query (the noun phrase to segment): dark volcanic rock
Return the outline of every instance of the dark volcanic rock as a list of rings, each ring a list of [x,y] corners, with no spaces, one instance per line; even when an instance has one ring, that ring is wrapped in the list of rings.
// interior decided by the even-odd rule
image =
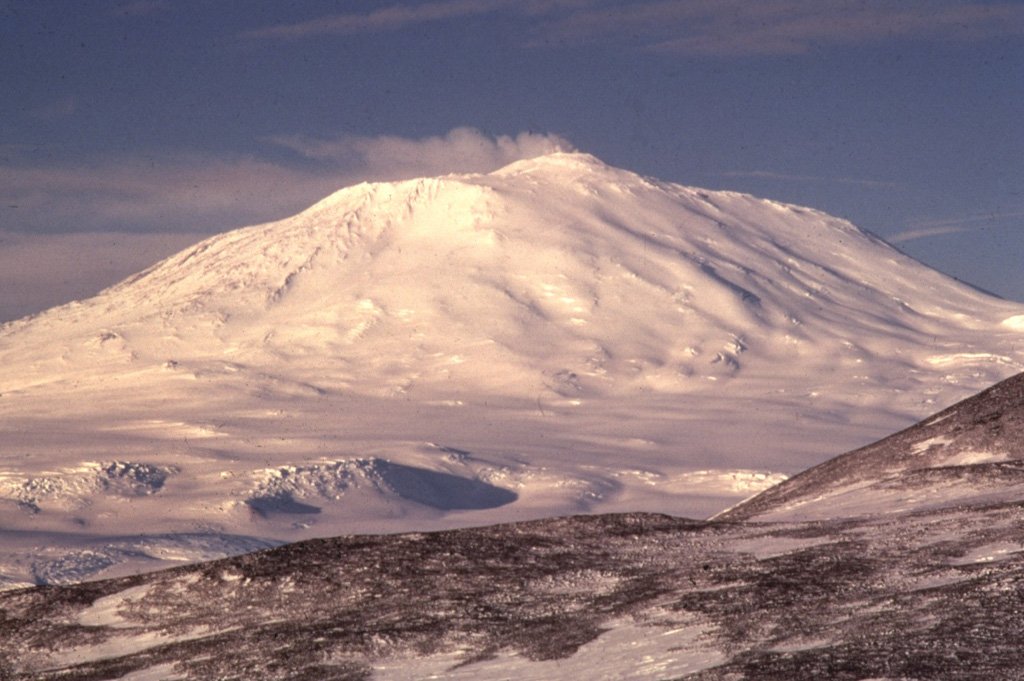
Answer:
[[[230,559],[131,578],[62,587],[43,587],[1,595],[4,679],[106,679],[165,665],[182,679],[370,679],[374,662],[388,657],[458,653],[460,665],[510,652],[530,660],[565,659],[625,618],[643,627],[700,626],[702,633],[691,645],[721,651],[722,662],[691,677],[698,679],[915,679],[1012,678],[1024,662],[1024,556],[1020,553],[1024,512],[1016,503],[970,511],[945,511],[907,516],[897,521],[786,525],[710,523],[643,515],[580,517],[432,534],[315,540]]]

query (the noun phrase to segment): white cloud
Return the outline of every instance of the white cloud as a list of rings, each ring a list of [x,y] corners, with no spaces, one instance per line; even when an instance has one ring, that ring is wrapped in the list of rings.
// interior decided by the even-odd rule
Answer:
[[[245,32],[242,37],[256,39],[293,39],[326,34],[352,34],[398,30],[407,26],[474,15],[487,14],[512,5],[516,0],[444,0],[415,5],[398,4],[375,10],[366,14],[354,13],[333,14],[298,23],[276,25]]]
[[[864,45],[897,38],[922,39],[936,41],[975,41],[1024,32],[1024,7],[1017,3],[997,2],[967,4],[937,0],[891,3],[884,0],[836,0],[826,3],[815,0],[779,0],[771,3],[737,3],[727,17],[721,13],[726,3],[719,4],[715,12],[699,17],[677,17],[675,35],[652,43],[651,47],[661,51],[688,54],[719,55],[794,54],[810,52],[829,45]],[[661,26],[671,26],[672,20],[670,11],[662,19]]]
[[[206,232],[282,216],[281,210],[301,208],[301,201],[315,200],[310,194],[311,188],[320,185],[321,194],[331,190],[322,181],[306,173],[252,158],[217,158],[195,154],[150,158],[140,156],[98,159],[86,164],[45,166],[0,165],[0,210],[4,211],[4,224],[10,230],[55,232],[121,230],[197,231]]]
[[[948,219],[922,220],[913,222],[910,229],[886,237],[887,241],[894,244],[930,237],[993,229],[1001,229],[1011,227],[1018,228],[1022,227],[1021,220],[1024,216],[1024,211],[997,212],[973,216],[966,216]]]
[[[523,132],[514,137],[505,135],[491,138],[472,128],[462,127],[453,130],[443,136],[420,139],[410,139],[393,136],[371,137],[344,136],[329,140],[296,136],[274,138],[275,142],[311,159],[325,160],[344,165],[373,179],[392,180],[456,173],[489,172],[516,161],[559,151],[570,151],[574,149],[571,143],[558,135]]]

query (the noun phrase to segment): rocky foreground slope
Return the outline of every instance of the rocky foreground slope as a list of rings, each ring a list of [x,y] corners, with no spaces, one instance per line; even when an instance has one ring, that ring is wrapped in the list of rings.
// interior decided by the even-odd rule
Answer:
[[[798,475],[716,516],[723,520],[755,520],[760,522],[849,518],[888,513],[936,510],[962,505],[977,505],[993,499],[1024,498],[1024,374],[1018,374],[913,426],[873,444],[835,458]]]
[[[1024,659],[1024,496],[1016,481],[1024,467],[1017,434],[1024,415],[1024,376],[1017,376],[876,445],[836,459],[708,522],[651,514],[578,516],[433,533],[319,539],[213,562],[108,581],[0,593],[0,678],[9,679],[495,679],[772,679],[1019,679]],[[822,506],[800,519],[801,500],[845,498],[833,516]]]

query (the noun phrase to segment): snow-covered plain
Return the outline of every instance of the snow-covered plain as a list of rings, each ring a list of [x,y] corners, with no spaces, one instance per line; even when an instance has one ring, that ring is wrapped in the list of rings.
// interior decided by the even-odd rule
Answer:
[[[650,511],[705,518],[813,464],[886,435],[1024,368],[1024,305],[994,298],[936,273],[848,223],[813,210],[731,193],[670,185],[612,168],[585,154],[552,154],[481,174],[345,188],[293,218],[215,236],[90,299],[0,326],[0,586],[117,575],[313,537],[447,528],[579,513]]]

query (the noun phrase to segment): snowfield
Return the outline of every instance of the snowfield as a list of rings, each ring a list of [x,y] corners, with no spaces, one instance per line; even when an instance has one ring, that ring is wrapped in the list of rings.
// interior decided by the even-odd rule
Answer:
[[[816,211],[739,194],[671,185],[609,167],[589,155],[560,153],[522,161],[488,175],[465,175],[345,188],[293,218],[215,236],[94,297],[0,326],[0,587],[115,576],[317,537],[446,529],[583,513],[646,512],[706,518],[808,467],[882,437],[1024,368],[1024,305],[990,297],[923,266],[851,224]],[[965,465],[998,454],[964,449],[957,462]]]

